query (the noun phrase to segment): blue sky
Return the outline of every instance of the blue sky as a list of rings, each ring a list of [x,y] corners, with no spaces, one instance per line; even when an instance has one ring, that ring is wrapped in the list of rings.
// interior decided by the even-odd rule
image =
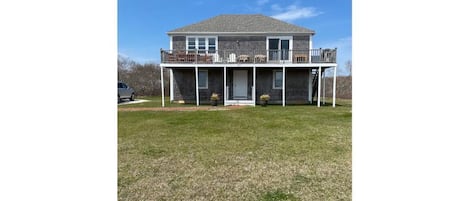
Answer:
[[[145,0],[118,0],[118,50],[119,54],[141,63],[153,62],[160,63],[159,48],[169,49],[169,39],[166,32],[184,26],[195,23],[222,14],[261,14],[283,20],[293,24],[315,30],[316,34],[313,38],[313,48],[338,48],[339,75],[344,73],[343,66],[347,60],[351,60],[352,26],[352,5],[351,0],[299,0],[295,1],[285,0],[241,0],[233,1],[211,0],[173,0],[169,1]]]

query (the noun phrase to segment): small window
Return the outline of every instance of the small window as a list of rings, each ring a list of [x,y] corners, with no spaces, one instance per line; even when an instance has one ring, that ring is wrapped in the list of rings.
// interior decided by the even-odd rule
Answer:
[[[189,37],[188,40],[188,44],[187,49],[190,51],[194,51],[196,48],[196,39],[192,37]]]
[[[212,54],[216,53],[216,39],[214,38],[208,38],[208,51],[209,49],[208,53]]]
[[[281,70],[275,70],[273,74],[273,89],[282,89],[283,81],[283,74]]]
[[[199,89],[208,89],[208,71],[206,70],[199,70],[198,79],[198,85]]]
[[[201,54],[205,53],[206,47],[206,38],[198,38],[198,46],[199,54]]]

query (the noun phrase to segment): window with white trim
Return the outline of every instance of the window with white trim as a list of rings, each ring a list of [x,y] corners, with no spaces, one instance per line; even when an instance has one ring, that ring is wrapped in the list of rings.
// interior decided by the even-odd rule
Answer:
[[[209,54],[213,54],[216,53],[217,48],[216,43],[216,38],[208,38],[208,52]]]
[[[187,41],[187,45],[186,49],[189,51],[195,51],[196,47],[196,38],[188,38]]]
[[[198,53],[201,54],[205,53],[206,47],[206,38],[198,38]]]
[[[273,89],[282,89],[283,83],[283,72],[280,70],[274,70],[273,73]]]
[[[198,85],[199,89],[208,89],[208,70],[199,70],[198,73],[199,73],[198,76]]]
[[[186,49],[190,52],[195,52],[196,49],[198,49],[198,54],[215,54],[218,48],[217,47],[217,37],[215,36],[188,36],[186,40]]]

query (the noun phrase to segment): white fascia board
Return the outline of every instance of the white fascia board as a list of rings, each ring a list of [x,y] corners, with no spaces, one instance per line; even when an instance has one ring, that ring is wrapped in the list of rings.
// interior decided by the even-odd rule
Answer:
[[[305,33],[297,32],[248,32],[169,32],[171,33],[166,33],[170,36],[178,36],[197,35],[210,35],[229,36],[236,36],[240,35],[247,36],[245,35],[258,36],[267,36],[265,35],[274,36],[280,36],[285,35],[294,36],[298,36],[307,34],[310,35],[314,35],[314,32],[303,32]]]

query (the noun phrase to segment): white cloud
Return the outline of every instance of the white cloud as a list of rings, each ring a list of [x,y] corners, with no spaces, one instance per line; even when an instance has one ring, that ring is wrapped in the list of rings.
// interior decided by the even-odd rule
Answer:
[[[269,0],[257,0],[257,5],[260,5],[261,6],[269,2]]]
[[[291,21],[304,18],[308,18],[317,16],[321,14],[323,14],[323,12],[317,11],[316,8],[312,7],[299,7],[295,5],[291,5],[287,7],[286,11],[284,11],[271,17],[281,20],[287,21]],[[270,7],[274,10],[284,10],[278,7],[278,5],[275,4]]]

